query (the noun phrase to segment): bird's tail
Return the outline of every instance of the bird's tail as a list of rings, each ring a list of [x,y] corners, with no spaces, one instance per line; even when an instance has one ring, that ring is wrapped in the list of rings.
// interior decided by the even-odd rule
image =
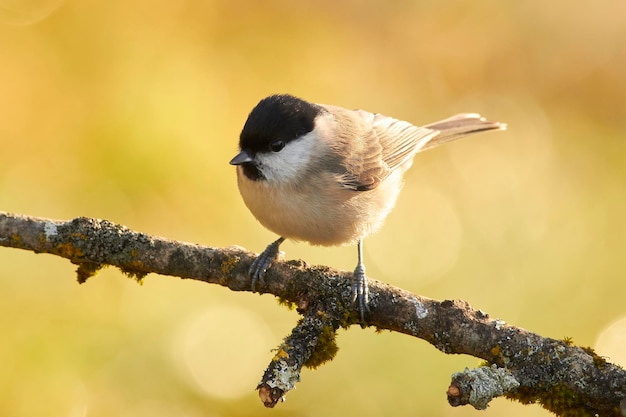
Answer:
[[[495,130],[506,130],[506,124],[487,120],[478,114],[472,113],[462,113],[440,121],[424,126],[426,128],[439,131],[440,132],[424,145],[419,151],[423,151],[463,137],[472,134],[484,131]]]

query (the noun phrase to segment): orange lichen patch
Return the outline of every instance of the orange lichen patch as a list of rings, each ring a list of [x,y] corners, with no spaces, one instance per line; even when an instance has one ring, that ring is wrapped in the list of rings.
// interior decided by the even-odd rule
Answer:
[[[284,349],[282,345],[281,346],[276,352],[273,359],[271,360],[275,361],[288,358],[289,357],[289,353]]]
[[[228,259],[224,260],[221,264],[221,270],[222,274],[227,275],[229,275],[238,263],[240,261],[234,257],[229,257]]]
[[[17,234],[12,234],[11,237],[10,236],[12,246],[17,247],[22,247],[22,245],[23,241],[21,236]]]
[[[67,243],[62,243],[58,244],[53,252],[65,258],[72,259],[76,259],[84,257],[84,252],[68,241]]]

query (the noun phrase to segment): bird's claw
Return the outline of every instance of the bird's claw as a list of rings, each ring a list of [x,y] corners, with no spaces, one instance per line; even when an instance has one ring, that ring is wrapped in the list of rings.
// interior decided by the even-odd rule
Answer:
[[[251,289],[254,293],[257,282],[260,282],[263,286],[265,273],[272,262],[277,259],[280,253],[279,249],[280,245],[285,239],[281,237],[281,238],[270,244],[266,248],[253,262],[248,272],[249,277],[251,278]]]
[[[354,271],[352,286],[352,303],[358,302],[359,311],[360,311],[361,324],[365,324],[365,311],[369,312],[369,290],[367,281],[367,277],[365,274],[365,268],[363,264],[359,264]]]

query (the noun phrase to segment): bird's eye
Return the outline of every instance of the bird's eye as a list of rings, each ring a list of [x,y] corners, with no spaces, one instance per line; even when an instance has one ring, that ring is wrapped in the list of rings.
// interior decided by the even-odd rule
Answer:
[[[282,150],[285,146],[285,142],[282,140],[276,140],[270,144],[270,150],[273,152],[278,152]]]

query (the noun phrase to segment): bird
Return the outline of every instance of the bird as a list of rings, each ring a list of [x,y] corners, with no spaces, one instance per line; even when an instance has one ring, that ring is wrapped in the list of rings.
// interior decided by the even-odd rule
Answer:
[[[250,112],[239,137],[239,151],[230,162],[236,169],[238,189],[247,208],[262,225],[279,236],[253,262],[248,272],[253,292],[258,281],[263,283],[267,269],[279,255],[279,247],[287,239],[307,242],[313,245],[330,246],[356,244],[358,258],[352,281],[352,304],[357,304],[362,325],[369,310],[369,291],[363,258],[363,239],[379,229],[394,206],[402,186],[404,173],[410,168],[417,153],[478,132],[506,129],[506,124],[488,120],[475,113],[462,113],[421,127],[395,118],[362,110],[352,110],[337,106],[313,103],[289,94],[275,94],[262,99]]]

